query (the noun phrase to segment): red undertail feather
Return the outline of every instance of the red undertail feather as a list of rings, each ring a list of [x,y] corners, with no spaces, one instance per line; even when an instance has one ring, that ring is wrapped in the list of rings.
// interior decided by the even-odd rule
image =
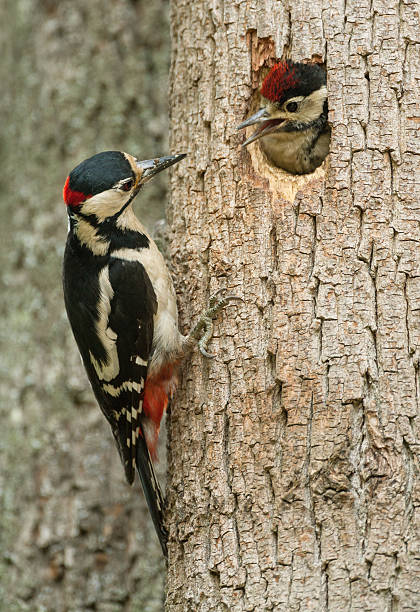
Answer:
[[[270,71],[264,80],[261,89],[261,95],[267,99],[273,102],[277,101],[281,99],[285,91],[296,85],[296,81],[295,70],[292,64],[286,61],[277,63]]]
[[[178,381],[177,374],[177,361],[165,366],[156,374],[146,379],[143,402],[143,413],[150,420],[145,428],[145,435],[148,448],[153,461],[157,459],[157,444],[161,421],[162,417],[175,390]]]

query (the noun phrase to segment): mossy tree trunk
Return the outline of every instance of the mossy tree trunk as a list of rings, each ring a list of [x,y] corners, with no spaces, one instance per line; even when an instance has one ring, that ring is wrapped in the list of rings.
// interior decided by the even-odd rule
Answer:
[[[418,441],[420,293],[419,209],[415,191],[417,163],[415,136],[418,130],[415,83],[419,76],[415,4],[383,1],[351,3],[333,2],[257,2],[173,0],[171,22],[173,34],[171,97],[172,151],[190,154],[174,171],[172,186],[173,262],[185,330],[216,289],[244,297],[244,304],[230,305],[217,323],[211,349],[218,357],[208,362],[196,352],[186,366],[170,419],[169,507],[170,553],[166,610],[171,611],[417,610],[420,606],[418,552]],[[268,165],[256,144],[241,151],[243,136],[234,129],[258,104],[257,91],[266,67],[276,56],[296,59],[324,59],[327,66],[332,143],[329,159],[312,175],[297,178]]]

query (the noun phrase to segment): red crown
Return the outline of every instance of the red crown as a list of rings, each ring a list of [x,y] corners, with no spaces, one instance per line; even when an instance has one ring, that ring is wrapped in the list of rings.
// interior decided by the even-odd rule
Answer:
[[[274,65],[264,80],[261,89],[261,94],[267,99],[273,102],[279,101],[283,96],[286,91],[297,84],[297,81],[295,73],[295,69],[292,63],[285,61],[287,62],[279,62],[278,64]]]

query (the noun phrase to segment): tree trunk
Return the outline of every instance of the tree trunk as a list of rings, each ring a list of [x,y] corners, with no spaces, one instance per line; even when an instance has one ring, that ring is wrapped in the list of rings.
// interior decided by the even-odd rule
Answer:
[[[170,549],[166,610],[173,611],[419,610],[420,604],[416,532],[418,525],[418,438],[420,293],[419,214],[415,199],[416,78],[420,78],[415,45],[417,18],[414,4],[383,1],[355,3],[290,1],[288,10],[281,2],[172,0],[173,41],[171,101],[173,152],[189,152],[186,162],[175,169],[172,184],[173,263],[185,331],[213,292],[221,288],[246,300],[229,306],[215,324],[211,362],[195,352],[186,366],[170,419],[169,509]],[[269,166],[256,143],[242,151],[235,126],[258,107],[258,86],[275,57],[324,58],[328,69],[329,109],[332,136],[330,156],[314,174],[296,177]]]

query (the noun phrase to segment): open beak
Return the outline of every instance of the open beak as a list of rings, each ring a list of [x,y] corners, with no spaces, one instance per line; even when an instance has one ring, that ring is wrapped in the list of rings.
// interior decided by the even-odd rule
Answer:
[[[258,124],[257,128],[254,132],[241,146],[244,147],[258,139],[272,132],[277,130],[279,125],[283,123],[286,119],[279,118],[271,119],[269,113],[266,108],[262,108],[239,125],[237,129],[242,129],[251,125]]]
[[[137,167],[142,170],[142,175],[140,181],[142,185],[147,182],[158,173],[164,170],[174,164],[177,163],[186,157],[186,154],[177,154],[179,155],[168,156],[152,159],[140,161],[136,162]]]

